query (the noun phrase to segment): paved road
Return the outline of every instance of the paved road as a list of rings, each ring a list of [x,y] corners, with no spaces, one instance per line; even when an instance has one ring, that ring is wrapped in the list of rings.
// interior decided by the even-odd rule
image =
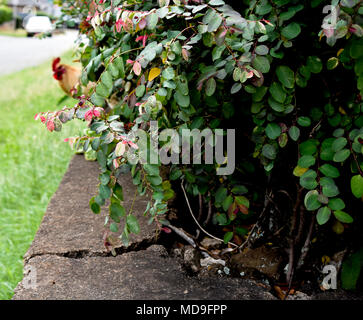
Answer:
[[[77,36],[77,31],[69,30],[65,34],[57,35],[45,39],[31,38],[23,38],[0,36],[0,75],[8,74],[17,71],[24,69],[24,68],[37,65],[51,58],[59,56],[62,52],[66,51],[72,47]]]

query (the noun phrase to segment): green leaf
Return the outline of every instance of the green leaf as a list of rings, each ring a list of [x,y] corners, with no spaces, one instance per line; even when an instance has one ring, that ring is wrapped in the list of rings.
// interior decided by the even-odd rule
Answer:
[[[231,241],[231,240],[233,237],[233,232],[227,232],[224,236],[224,243],[226,244]]]
[[[170,175],[170,180],[175,180],[179,179],[182,175],[182,171],[180,169],[176,169],[172,171]]]
[[[327,184],[322,187],[322,191],[325,196],[330,197],[334,197],[338,195],[339,194],[339,190],[337,186],[334,184]]]
[[[256,54],[260,55],[264,56],[262,55],[267,55],[269,51],[269,48],[265,45],[260,45],[258,46],[257,46],[255,50]]]
[[[242,205],[248,208],[249,208],[250,204],[248,199],[244,196],[239,196],[235,197],[235,200],[237,204]]]
[[[104,173],[100,175],[100,180],[101,184],[106,185],[109,183],[110,179],[110,175],[108,173]]]
[[[223,21],[220,15],[216,14],[215,14],[214,18],[207,24],[208,26],[208,31],[209,33],[214,32],[219,28]]]
[[[328,204],[329,202],[329,198],[322,194],[319,194],[318,198],[319,202],[321,202],[323,204]]]
[[[205,92],[206,90],[206,95],[208,96],[212,96],[214,93],[216,89],[216,82],[214,78],[212,76],[206,83]]]
[[[351,179],[351,189],[353,194],[356,198],[360,198],[363,197],[363,178],[360,174],[353,176]]]
[[[335,140],[332,145],[331,147],[334,152],[338,152],[339,151],[345,147],[347,143],[347,139],[343,137],[340,137],[336,139]]]
[[[183,95],[180,91],[176,91],[174,97],[179,106],[187,108],[190,104],[190,99],[189,95]]]
[[[323,206],[325,207],[320,208],[317,213],[317,216],[316,216],[318,224],[321,225],[325,224],[330,218],[331,214],[331,211],[327,206]]]
[[[108,88],[111,88],[112,90],[113,85],[113,81],[111,73],[107,71],[106,71],[102,73],[101,78],[102,83]]]
[[[159,176],[160,172],[159,174],[159,166],[155,164],[154,165],[150,164],[145,164],[143,167],[145,171],[146,171],[148,175],[153,176]]]
[[[296,38],[301,32],[301,28],[299,24],[295,22],[292,23],[291,23],[287,26],[284,28],[283,28],[281,33],[286,39],[290,40]]]
[[[363,254],[362,249],[357,252],[352,254],[347,258],[343,261],[342,266],[341,276],[342,288],[346,290],[352,290],[356,289],[356,285],[358,281],[361,272],[363,260]]]
[[[314,157],[310,155],[303,155],[298,161],[298,166],[302,167],[303,168],[308,168],[313,165],[314,165],[316,160],[315,157]]]
[[[101,151],[103,150],[99,150],[97,153],[97,160],[99,164],[101,167],[102,168],[106,168],[107,160],[105,154]]]
[[[324,140],[321,147],[320,158],[325,161],[332,161],[335,153],[332,149],[331,146],[335,139],[333,138],[329,138]]]
[[[299,149],[300,153],[303,155],[312,155],[317,152],[317,141],[313,139],[310,139],[300,144]]]
[[[245,194],[249,191],[248,190],[245,186],[241,185],[236,185],[232,188],[231,192],[234,194],[243,195],[241,194]]]
[[[171,67],[167,67],[167,68],[163,70],[162,75],[162,77],[166,79],[167,80],[173,80],[175,77],[175,72],[173,68]]]
[[[227,189],[223,187],[220,187],[217,191],[215,195],[215,201],[216,203],[220,203],[221,204],[227,196]]]
[[[98,214],[100,213],[100,208],[99,204],[95,202],[95,197],[92,197],[89,202],[90,207],[93,212],[93,213]]]
[[[331,198],[333,199],[329,199],[328,206],[331,210],[343,210],[345,208],[345,204],[343,200],[339,198]]]
[[[125,216],[125,210],[123,206],[122,207],[119,203],[113,202],[115,203],[111,203],[109,210],[111,219],[116,222],[119,223],[121,217]]]
[[[108,98],[109,94],[111,93],[111,89],[106,86],[103,82],[101,82],[97,85],[96,89],[96,93],[102,97],[107,98]]]
[[[224,214],[217,214],[216,217],[216,221],[217,221],[219,225],[227,225],[228,221],[226,215]]]
[[[340,176],[340,174],[339,170],[335,167],[329,164],[325,164],[320,167],[319,168],[319,169],[325,176],[333,178],[336,178]]]
[[[352,45],[350,49],[350,54],[353,59],[357,59],[363,56],[363,44],[361,40],[356,40]]]
[[[209,3],[209,5],[217,6],[222,5],[223,5],[226,3],[222,0],[211,0]]]
[[[344,162],[350,155],[350,150],[348,149],[343,149],[339,151],[334,154],[333,161],[338,162]]]
[[[158,186],[159,185],[162,183],[162,178],[159,176],[147,176],[147,180],[154,186]]]
[[[146,91],[145,85],[141,85],[137,87],[135,91],[136,96],[139,97],[143,97],[145,93],[145,89]]]
[[[256,88],[256,91],[252,96],[254,102],[258,102],[261,101],[267,92],[268,88],[264,86],[263,86]]]
[[[319,207],[320,209],[321,204],[318,199],[318,195],[319,195],[318,191],[314,190],[307,192],[304,199],[304,204],[308,211],[313,211],[318,209]]]
[[[353,222],[353,218],[347,213],[343,211],[339,210],[335,210],[337,211],[333,211],[333,213],[337,220],[338,220],[343,223],[351,223]]]
[[[281,85],[282,84],[276,83],[278,82],[273,82],[269,90],[272,96],[276,101],[283,104],[286,99],[287,94],[286,93]]]
[[[233,198],[230,194],[229,196],[227,196],[224,200],[222,204],[222,206],[225,212],[226,211],[227,211],[232,204],[233,202]]]
[[[307,127],[311,125],[311,119],[308,117],[302,116],[298,118],[297,121],[299,125],[303,127]]]
[[[262,149],[262,155],[271,160],[274,160],[276,157],[277,153],[276,149],[273,145],[267,144],[265,144]]]
[[[287,145],[288,141],[288,135],[286,133],[282,133],[280,137],[278,138],[278,142],[280,147],[283,148]]]
[[[287,66],[278,66],[276,70],[276,74],[280,82],[287,88],[292,88],[294,87],[295,79],[294,72]]]
[[[285,106],[282,104],[276,101],[271,97],[269,97],[268,102],[270,106],[273,110],[277,112],[281,112],[285,111]]]
[[[340,128],[339,128],[335,130],[334,129],[333,136],[337,138],[338,138],[342,136],[343,136],[344,132],[344,129]],[[337,151],[339,150],[334,150]]]
[[[242,84],[240,83],[235,83],[231,88],[231,94],[234,94],[240,91],[242,87]]]
[[[263,56],[255,56],[257,57],[253,60],[252,65],[254,68],[263,73],[268,73],[270,70],[270,63],[267,57]]]
[[[137,218],[133,215],[131,214],[127,216],[126,222],[128,227],[130,231],[131,232],[137,234],[140,232],[140,227]]]
[[[292,126],[289,130],[288,132],[290,137],[291,137],[292,140],[297,141],[299,139],[300,133],[300,129],[298,127],[294,126]]]
[[[301,73],[297,73],[296,76],[296,83],[299,87],[304,88],[306,88],[308,84],[308,82],[304,77],[299,74]]]
[[[299,180],[301,186],[309,190],[311,190],[315,189],[318,185],[318,184],[316,181],[317,173],[313,170],[309,169],[311,170],[306,171],[300,178],[300,182]]]
[[[111,74],[114,79],[118,79],[117,78],[119,75],[119,70],[116,65],[117,64],[111,63],[110,63],[108,67],[109,70]]]
[[[303,177],[302,175],[299,181],[299,182],[301,186],[308,190],[312,190],[316,188],[318,185],[317,180],[316,182],[315,178],[307,177]]]
[[[278,138],[281,134],[281,128],[278,124],[274,123],[269,123],[266,128],[265,130],[266,134],[270,139],[274,139]]]
[[[311,73],[315,73],[316,74],[321,72],[323,67],[323,66],[322,62],[320,58],[316,56],[309,56],[307,60],[307,66]]]
[[[147,29],[152,30],[156,28],[158,21],[158,14],[156,13],[152,13],[147,16]]]
[[[271,12],[272,11],[272,7],[268,2],[267,4],[265,0],[264,2],[260,2],[259,6],[258,4],[256,8],[256,13],[259,15],[265,15]]]
[[[124,78],[125,76],[125,71],[124,62],[122,58],[121,57],[117,57],[113,62],[113,63],[117,68],[119,72],[119,78]]]
[[[99,190],[99,196],[100,194],[101,198],[106,199],[110,198],[111,194],[111,189],[106,185],[100,185]]]
[[[113,188],[113,194],[121,201],[125,200],[124,199],[123,194],[123,190],[122,186],[117,183],[116,183],[114,187]]]
[[[118,225],[117,224],[113,222],[113,223],[110,224],[110,231],[112,232],[116,232],[114,233],[118,232]]]
[[[336,68],[339,64],[339,59],[335,57],[332,57],[328,59],[327,64],[327,68],[328,70],[332,70]]]

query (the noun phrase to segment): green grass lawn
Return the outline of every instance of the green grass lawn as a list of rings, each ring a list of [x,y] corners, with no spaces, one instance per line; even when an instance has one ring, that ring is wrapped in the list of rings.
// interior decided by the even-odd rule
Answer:
[[[27,35],[26,31],[23,29],[9,30],[11,29],[1,29],[0,31],[0,35],[4,36],[21,37],[26,37]]]
[[[52,77],[51,66],[51,60],[39,66],[27,69],[13,74],[0,77],[0,205],[0,300],[11,298],[15,287],[22,278],[23,270],[22,257],[27,250],[33,239],[51,197],[56,190],[66,170],[73,153],[68,144],[63,141],[65,137],[78,135],[85,125],[82,121],[71,121],[64,126],[61,133],[49,133],[41,122],[34,120],[34,115],[41,111],[61,109],[64,104],[73,105],[75,100],[68,99],[60,106],[56,105],[59,99],[64,95],[56,82]],[[62,61],[70,63],[72,56],[68,53],[62,57]]]

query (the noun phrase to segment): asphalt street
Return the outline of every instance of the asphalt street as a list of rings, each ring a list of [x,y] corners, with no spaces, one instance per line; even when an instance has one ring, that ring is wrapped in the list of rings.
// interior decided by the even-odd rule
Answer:
[[[64,33],[65,34],[56,35],[43,39],[0,36],[0,75],[9,74],[13,72],[18,71],[31,66],[35,66],[51,58],[57,57],[74,46],[74,42],[77,37],[77,31],[71,30]]]

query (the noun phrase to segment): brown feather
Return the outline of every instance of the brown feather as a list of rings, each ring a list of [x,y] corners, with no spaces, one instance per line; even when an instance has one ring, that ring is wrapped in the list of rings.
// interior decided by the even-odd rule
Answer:
[[[63,67],[64,67],[65,71],[63,75],[61,80],[58,80],[59,84],[62,89],[66,94],[71,96],[71,89],[72,89],[78,86],[80,80],[81,74],[81,69],[71,66],[64,64],[59,65]]]

